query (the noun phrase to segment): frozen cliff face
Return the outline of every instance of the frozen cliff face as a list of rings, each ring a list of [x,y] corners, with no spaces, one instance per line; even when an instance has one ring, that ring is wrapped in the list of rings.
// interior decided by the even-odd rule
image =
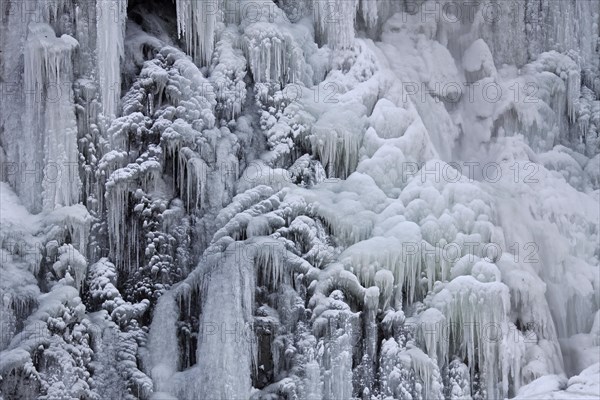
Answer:
[[[400,399],[597,398],[600,349],[600,80],[600,9],[595,1],[530,0],[460,3],[447,0],[243,0],[7,1],[0,3],[0,257],[0,399]]]

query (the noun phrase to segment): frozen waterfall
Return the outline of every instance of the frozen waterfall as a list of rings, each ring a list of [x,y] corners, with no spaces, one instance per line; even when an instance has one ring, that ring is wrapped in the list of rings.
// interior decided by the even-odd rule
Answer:
[[[597,0],[532,0],[459,2],[448,0],[33,0],[3,0],[0,11],[0,400],[35,399],[214,400],[391,400],[600,399],[600,5]]]

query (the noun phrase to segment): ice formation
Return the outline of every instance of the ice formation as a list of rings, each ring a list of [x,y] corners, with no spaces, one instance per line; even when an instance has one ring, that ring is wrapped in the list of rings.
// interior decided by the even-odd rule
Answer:
[[[595,1],[525,0],[461,4],[444,0],[395,1],[381,0],[225,0],[31,1],[28,8],[15,0],[0,3],[0,277],[0,399],[362,399],[600,399],[600,208],[600,11]]]
[[[27,112],[24,116],[25,136],[19,159],[22,163],[21,167],[39,176],[26,180],[24,185],[19,187],[32,211],[52,210],[56,207],[76,204],[79,200],[79,181],[77,151],[77,129],[70,85],[73,76],[70,58],[78,44],[75,39],[67,35],[57,38],[50,25],[30,23],[24,53],[24,90],[27,94],[26,105]],[[37,164],[38,160],[43,160],[41,164]],[[35,186],[41,183],[41,189]]]
[[[127,1],[97,1],[96,12],[96,29],[97,41],[96,56],[98,60],[102,60],[102,62],[98,62],[98,73],[102,104],[102,110],[104,115],[108,118],[116,116],[120,98],[121,80],[120,64],[124,54],[124,43],[125,24],[127,17]]]

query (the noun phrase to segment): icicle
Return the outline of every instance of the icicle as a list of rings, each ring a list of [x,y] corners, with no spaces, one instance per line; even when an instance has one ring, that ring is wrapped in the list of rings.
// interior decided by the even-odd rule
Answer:
[[[576,105],[580,98],[581,92],[581,74],[577,69],[569,71],[566,83],[567,89],[567,111],[569,120],[573,123],[576,119]]]
[[[261,271],[262,279],[262,283],[276,290],[280,284],[291,280],[289,275],[284,274],[285,260],[287,252],[283,243],[272,239],[262,238],[255,238],[250,244],[255,252],[254,256],[255,262],[255,267],[257,271]]]
[[[324,2],[320,0],[313,0],[313,8],[315,15],[317,32],[317,36],[321,42],[326,42],[331,48],[338,49],[348,48],[352,46],[354,42],[354,28],[356,15],[359,3],[359,0],[328,0]]]
[[[106,201],[110,206],[107,211],[107,215],[109,235],[109,247],[113,249],[114,262],[120,267],[124,264],[123,255],[123,250],[125,247],[125,241],[127,229],[125,222],[129,196],[129,186],[125,181],[111,186],[107,186]]]
[[[452,281],[434,297],[433,304],[447,318],[452,347],[451,351],[458,352],[462,358],[466,358],[473,376],[476,365],[479,366],[479,371],[485,374],[488,397],[494,398],[508,395],[503,393],[501,385],[503,366],[502,347],[505,339],[502,328],[509,319],[510,301],[509,289],[503,284],[498,282],[481,283],[471,276],[459,276]]]
[[[440,368],[447,362],[448,356],[448,348],[449,342],[448,331],[446,323],[446,319],[440,311],[433,308],[431,308],[424,311],[419,317],[419,323],[417,332],[416,332],[418,340],[423,343],[427,353],[432,359],[436,360]]]
[[[148,192],[155,189],[155,185],[162,169],[160,164],[154,160],[148,160],[139,164],[135,163],[129,164],[126,167],[115,170],[107,180],[105,197],[106,203],[111,205],[107,210],[107,214],[109,237],[109,245],[111,253],[116,265],[121,269],[126,266],[130,268],[132,264],[129,259],[130,252],[125,250],[130,248],[130,244],[126,240],[132,240],[133,236],[127,236],[128,230],[127,217],[129,210],[130,191],[135,188],[143,192]]]
[[[206,196],[206,188],[208,172],[208,166],[200,156],[188,147],[184,147],[179,152],[179,184],[180,196],[185,203],[188,210],[203,209]]]
[[[325,113],[313,127],[311,139],[314,152],[318,155],[323,165],[326,169],[329,177],[338,177],[343,179],[349,176],[354,170],[358,162],[359,150],[364,132],[366,108],[362,104],[354,103],[341,107],[337,107]]]
[[[36,176],[31,179],[25,179],[19,189],[29,210],[36,212],[42,209],[50,211],[59,206],[71,206],[79,201],[81,182],[79,176],[77,140],[77,126],[74,110],[72,89],[70,85],[73,79],[71,54],[78,45],[76,40],[67,35],[57,38],[49,25],[32,23],[29,27],[28,40],[25,47],[25,73],[26,111],[24,116],[25,134],[20,157],[27,170],[35,172]]]
[[[443,400],[441,378],[438,367],[429,357],[418,348],[414,347],[409,347],[404,353],[410,357],[412,369],[415,371],[415,374],[424,385],[421,392],[424,399],[439,400]]]
[[[375,361],[377,356],[378,338],[378,331],[376,319],[378,311],[378,306],[380,302],[380,289],[376,286],[365,289],[363,319],[364,345],[365,356],[362,361],[365,375],[364,390],[372,391],[376,373],[375,368],[376,364]]]
[[[216,25],[220,18],[219,18],[222,2],[217,0],[199,0],[195,1],[183,0],[176,0],[177,16],[178,34],[181,39],[181,34],[185,35],[185,40],[187,47],[187,53],[193,58],[195,62],[202,66],[209,64],[211,60],[215,42]]]
[[[296,42],[292,33],[283,26],[277,26],[267,23],[255,23],[250,25],[245,29],[243,37],[243,46],[255,83],[277,83],[283,85],[290,83],[302,82],[305,68],[303,51]]]
[[[373,28],[377,26],[378,18],[378,2],[381,0],[360,0],[360,8],[362,12],[362,16],[367,25],[368,28]]]
[[[417,291],[417,280],[421,272],[421,255],[420,248],[421,238],[419,226],[411,222],[404,222],[397,225],[398,237],[375,237],[360,242],[350,247],[340,255],[340,259],[344,261],[355,273],[363,284],[370,285],[379,272],[365,268],[375,263],[383,269],[391,271],[393,277],[392,281],[398,285],[397,291],[401,293],[404,287],[407,291],[409,304],[413,302]]]
[[[119,102],[121,90],[121,77],[120,62],[124,55],[124,46],[123,42],[125,33],[125,25],[127,17],[127,0],[97,0],[96,11],[98,17],[96,21],[98,72],[102,102],[103,113],[106,118],[114,118],[117,114],[117,109]]]
[[[380,295],[379,308],[384,312],[389,305],[393,294],[394,277],[391,271],[385,270],[378,270],[375,275],[375,284],[379,289]]]
[[[83,256],[87,256],[87,249],[89,242],[89,234],[93,219],[87,209],[82,204],[78,204],[68,207],[63,207],[56,209],[45,218],[45,224],[56,224],[65,227],[64,237],[66,238],[67,233],[69,234],[73,243],[79,252],[81,252]]]

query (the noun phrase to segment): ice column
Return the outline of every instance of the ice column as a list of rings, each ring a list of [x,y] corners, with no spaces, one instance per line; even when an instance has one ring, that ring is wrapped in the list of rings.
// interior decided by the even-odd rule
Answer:
[[[151,355],[151,376],[155,386],[155,392],[169,392],[169,385],[170,379],[178,369],[179,363],[179,353],[177,333],[177,323],[179,316],[179,309],[176,301],[171,292],[166,292],[158,301],[150,328],[149,343],[148,347]]]
[[[116,115],[120,97],[121,80],[120,73],[120,62],[124,55],[124,49],[123,40],[125,31],[125,27],[127,6],[127,0],[97,0],[97,18],[96,22],[97,36],[97,51],[98,71],[104,116],[110,118]]]
[[[26,100],[26,109],[24,115],[24,134],[20,142],[19,158],[23,174],[18,185],[20,194],[31,212],[50,211],[60,206],[68,206],[78,203],[81,184],[78,172],[77,128],[73,102],[73,95],[71,83],[73,78],[71,53],[78,47],[77,41],[67,34],[57,38],[52,28],[46,24],[31,23],[29,28],[24,57],[25,63],[24,71]]]
[[[225,252],[214,256],[208,262],[209,271],[203,279],[201,292],[203,297],[198,339],[197,363],[198,379],[196,383],[198,392],[182,394],[183,398],[230,399],[235,400],[248,399],[252,385],[251,376],[256,344],[252,323],[255,283],[254,263],[252,255],[248,256],[246,247],[234,242]]]

